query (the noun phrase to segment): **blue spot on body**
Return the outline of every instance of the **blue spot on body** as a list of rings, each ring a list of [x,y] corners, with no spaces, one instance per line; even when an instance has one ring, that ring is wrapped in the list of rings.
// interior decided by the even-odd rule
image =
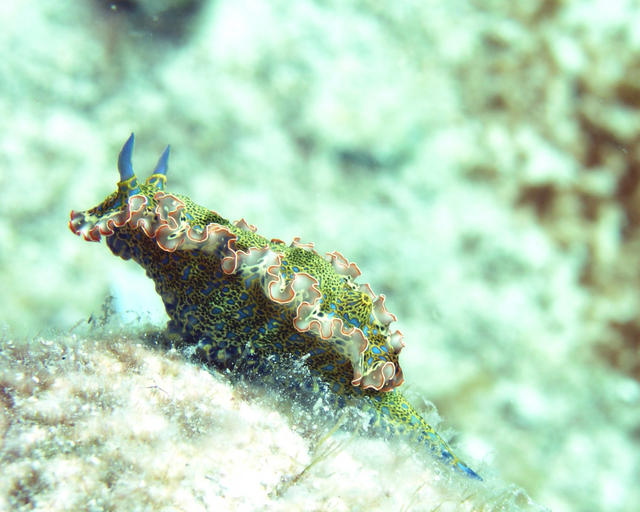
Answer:
[[[258,278],[258,274],[253,274],[248,277],[249,278],[244,279],[244,284],[245,288],[249,289],[250,288],[253,281],[257,278]]]
[[[241,308],[237,311],[238,317],[240,320],[251,317],[254,315],[253,309],[255,308],[255,304],[251,304],[247,306],[242,308]]]
[[[354,326],[359,328],[360,326],[360,321],[356,318],[351,318],[345,313],[343,316],[346,321]]]

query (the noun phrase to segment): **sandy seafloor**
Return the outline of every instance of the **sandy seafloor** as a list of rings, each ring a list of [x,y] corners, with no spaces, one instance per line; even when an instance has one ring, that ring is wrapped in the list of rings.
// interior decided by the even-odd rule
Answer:
[[[12,1],[0,3],[0,329],[0,510],[442,510],[633,511],[640,502],[640,33],[640,2],[631,0],[459,1],[300,0]],[[144,178],[167,143],[172,145],[168,187],[232,219],[245,218],[268,237],[314,241],[319,252],[338,250],[357,263],[375,292],[384,294],[407,343],[401,358],[408,394],[485,480],[481,485],[451,474],[405,445],[337,433],[321,444],[323,411],[290,410],[268,392],[233,388],[224,376],[208,373],[178,353],[150,346],[140,334],[166,320],[152,285],[134,264],[115,259],[103,244],[86,244],[67,230],[69,210],[91,208],[116,188],[116,154],[131,130],[136,132],[135,169]],[[116,313],[102,326],[102,304],[113,295]]]

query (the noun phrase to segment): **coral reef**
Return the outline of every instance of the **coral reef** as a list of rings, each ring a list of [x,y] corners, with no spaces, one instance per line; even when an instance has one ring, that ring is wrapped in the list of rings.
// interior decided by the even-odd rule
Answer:
[[[442,473],[415,457],[406,445],[347,437],[338,433],[323,441],[331,431],[321,407],[311,416],[294,414],[289,408],[277,413],[277,402],[265,392],[231,386],[223,377],[187,363],[179,352],[154,349],[148,338],[94,330],[90,337],[75,335],[41,338],[29,342],[3,337],[0,358],[1,448],[0,508],[4,510],[213,510],[360,510],[484,510],[497,503],[512,510],[539,511],[520,489],[469,488],[471,480],[448,472]],[[371,460],[384,460],[385,464],[371,464]]]

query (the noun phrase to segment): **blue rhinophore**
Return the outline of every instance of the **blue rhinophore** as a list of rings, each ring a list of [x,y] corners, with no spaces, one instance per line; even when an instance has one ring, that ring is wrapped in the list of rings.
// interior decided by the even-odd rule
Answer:
[[[160,157],[152,174],[166,175],[168,168],[168,162],[170,151],[170,145],[167,145]]]
[[[126,181],[134,177],[134,173],[132,165],[132,155],[134,143],[134,135],[132,132],[131,134],[123,146],[119,155],[117,165],[120,176],[120,181]]]

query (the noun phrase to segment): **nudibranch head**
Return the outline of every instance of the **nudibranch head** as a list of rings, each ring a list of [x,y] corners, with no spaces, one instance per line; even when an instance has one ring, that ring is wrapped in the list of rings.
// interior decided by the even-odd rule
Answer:
[[[72,211],[69,226],[74,233],[81,236],[88,241],[99,241],[102,235],[109,236],[113,234],[115,229],[122,227],[130,221],[133,214],[153,202],[156,193],[165,189],[170,146],[166,147],[159,159],[154,170],[144,183],[139,183],[133,169],[132,158],[134,143],[134,134],[132,133],[123,146],[119,154],[117,165],[120,179],[117,185],[117,191],[111,194],[100,204],[88,210],[79,212]]]

